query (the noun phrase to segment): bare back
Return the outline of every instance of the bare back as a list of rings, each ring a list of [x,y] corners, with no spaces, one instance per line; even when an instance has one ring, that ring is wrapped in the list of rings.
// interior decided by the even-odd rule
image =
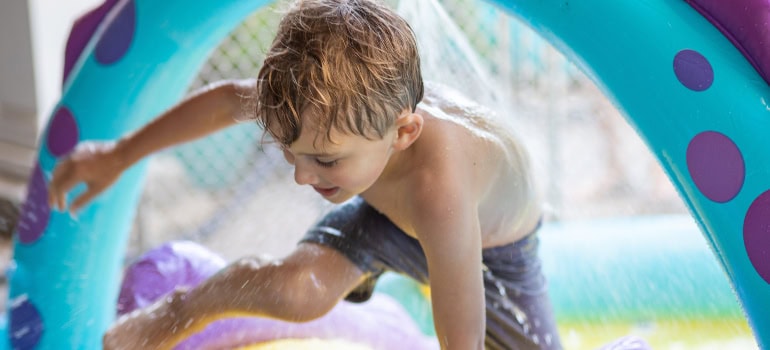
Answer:
[[[484,248],[502,245],[518,240],[534,230],[542,214],[540,200],[533,180],[526,150],[507,125],[489,110],[478,105],[452,90],[440,85],[426,84],[425,96],[417,111],[426,120],[422,134],[413,147],[417,163],[424,167],[436,169],[446,169],[446,162],[451,162],[451,171],[470,172],[463,178],[472,179],[465,186],[471,187],[476,201],[482,238],[482,244]],[[400,212],[399,200],[393,200],[392,196],[408,197],[409,193],[401,183],[389,183],[364,195],[364,199],[388,217],[408,234],[415,235],[405,213]],[[442,171],[431,171],[436,177]]]

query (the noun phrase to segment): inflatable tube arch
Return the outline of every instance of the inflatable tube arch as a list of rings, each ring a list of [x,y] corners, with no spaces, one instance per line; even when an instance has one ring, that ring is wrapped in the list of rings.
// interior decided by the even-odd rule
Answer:
[[[767,72],[767,40],[746,32],[749,28],[767,34],[768,0],[692,1],[543,0],[539,1],[497,0],[493,2],[523,20],[579,65],[623,112],[659,160],[685,200],[736,291],[761,349],[770,347],[770,221],[770,145],[767,136],[770,129],[770,89],[761,75]],[[11,272],[6,346],[21,349],[99,349],[102,334],[113,320],[124,252],[139,193],[145,166],[137,165],[77,217],[51,211],[46,202],[48,180],[58,158],[71,150],[80,139],[114,139],[146,122],[182,97],[190,82],[213,48],[246,16],[269,1],[265,0],[106,0],[106,4],[82,19],[82,25],[96,32],[80,44],[85,49],[69,64],[62,98],[54,110],[42,140],[14,244],[15,269]],[[730,8],[744,10],[724,14]]]

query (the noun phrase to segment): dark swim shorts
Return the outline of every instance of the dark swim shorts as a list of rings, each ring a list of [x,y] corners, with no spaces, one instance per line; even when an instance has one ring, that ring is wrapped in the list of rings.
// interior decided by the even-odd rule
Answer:
[[[538,240],[535,232],[514,243],[483,250],[483,261],[487,323],[485,344],[487,349],[561,349],[555,321],[537,251]],[[424,284],[429,283],[426,259],[419,242],[395,226],[391,221],[360,198],[354,198],[326,215],[316,226],[309,230],[302,241],[320,244],[336,249],[346,256],[367,275],[367,279],[345,298],[349,301],[360,302],[368,300],[372,295],[376,281],[386,270],[407,275]]]

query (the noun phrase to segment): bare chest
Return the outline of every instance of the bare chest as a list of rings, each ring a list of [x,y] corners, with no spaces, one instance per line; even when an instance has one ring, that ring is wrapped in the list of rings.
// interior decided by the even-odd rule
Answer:
[[[362,195],[365,201],[379,212],[388,218],[391,222],[408,235],[416,239],[416,233],[413,228],[414,226],[411,217],[413,216],[409,211],[408,198],[398,184],[393,184],[380,188],[373,189]]]

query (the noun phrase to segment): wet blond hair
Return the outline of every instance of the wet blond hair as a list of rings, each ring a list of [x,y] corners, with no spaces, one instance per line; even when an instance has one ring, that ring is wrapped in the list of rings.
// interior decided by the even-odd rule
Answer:
[[[381,139],[405,108],[414,111],[423,96],[424,90],[415,36],[408,23],[385,5],[373,0],[299,0],[292,5],[279,24],[278,31],[258,76],[256,113],[258,121],[276,141],[288,146],[298,139],[303,125],[302,113],[312,108],[314,120],[307,121],[326,134],[327,141],[332,129],[372,139]]]

